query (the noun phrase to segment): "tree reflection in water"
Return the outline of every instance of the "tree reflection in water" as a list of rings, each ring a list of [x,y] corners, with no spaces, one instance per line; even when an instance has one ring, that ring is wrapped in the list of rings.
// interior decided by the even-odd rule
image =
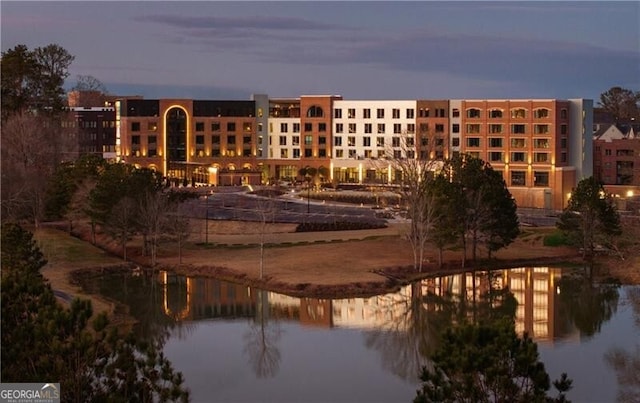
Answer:
[[[437,279],[426,280],[412,284],[408,294],[395,294],[387,297],[394,299],[385,304],[379,304],[386,310],[381,314],[390,319],[375,330],[366,335],[365,346],[381,351],[383,367],[405,380],[412,382],[417,380],[423,366],[430,367],[429,357],[438,347],[442,333],[450,326],[466,321],[474,322],[506,315],[513,318],[516,312],[517,302],[508,288],[500,288],[496,286],[498,276],[490,272],[470,273],[471,286],[467,287],[464,283],[468,274],[460,274],[458,279],[462,282],[461,293],[452,292],[453,276],[448,276]],[[397,298],[401,295],[405,298]]]
[[[281,330],[277,321],[271,320],[268,297],[268,292],[262,290],[256,289],[257,294],[256,309],[254,320],[244,338],[246,342],[244,353],[248,355],[248,360],[256,376],[260,378],[265,378],[274,377],[278,372],[281,360],[281,355],[277,345],[281,335]]]
[[[610,366],[616,371],[616,375],[619,388],[617,398],[619,402],[629,403],[634,402],[640,402],[640,342],[637,342],[634,351],[630,351],[625,349],[616,347],[609,350],[605,355],[605,359]],[[627,289],[626,300],[622,303],[628,303],[631,307],[634,313],[634,322],[640,333],[640,288],[636,287]]]
[[[560,303],[564,306],[562,310],[579,331],[581,336],[591,337],[595,334],[600,332],[603,323],[609,321],[615,313],[617,309],[619,297],[619,286],[614,284],[595,284],[590,274],[590,268],[584,268],[584,270],[575,272],[568,275],[564,275],[558,282],[561,291],[560,298]]]

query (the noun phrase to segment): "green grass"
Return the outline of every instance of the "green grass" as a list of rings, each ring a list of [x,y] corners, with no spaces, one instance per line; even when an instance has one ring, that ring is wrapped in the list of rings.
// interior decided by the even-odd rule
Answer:
[[[89,243],[72,236],[63,231],[50,228],[40,228],[34,231],[34,239],[48,261],[57,265],[63,265],[69,267],[93,267],[121,263],[121,259],[110,254],[94,246]]]
[[[557,230],[545,236],[543,240],[543,245],[553,247],[569,245],[569,241],[567,237],[561,232]]]

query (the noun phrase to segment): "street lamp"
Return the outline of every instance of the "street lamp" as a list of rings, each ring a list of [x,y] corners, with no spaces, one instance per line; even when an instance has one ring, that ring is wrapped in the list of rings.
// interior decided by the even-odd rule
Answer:
[[[206,209],[205,224],[205,245],[207,245],[209,244],[208,240],[209,228],[208,221],[209,223],[209,199],[210,195],[206,195],[206,206],[205,211]]]
[[[305,177],[307,181],[307,189],[308,193],[307,202],[307,214],[311,213],[310,212],[310,190],[311,176],[307,173],[305,176]]]

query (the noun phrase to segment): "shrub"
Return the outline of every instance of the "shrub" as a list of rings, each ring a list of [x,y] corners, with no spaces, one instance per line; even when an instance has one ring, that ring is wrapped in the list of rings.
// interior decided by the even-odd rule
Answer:
[[[546,246],[556,247],[558,246],[569,245],[570,243],[566,235],[559,231],[555,231],[550,234],[545,236],[543,240],[543,245]]]

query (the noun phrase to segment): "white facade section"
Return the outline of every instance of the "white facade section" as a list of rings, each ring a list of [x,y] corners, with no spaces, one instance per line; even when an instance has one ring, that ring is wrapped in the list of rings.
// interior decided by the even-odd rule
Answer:
[[[585,178],[593,175],[593,100],[589,99],[569,99],[570,106],[569,115],[570,120],[569,125],[569,150],[568,161],[570,165],[576,167],[576,178],[577,182]]]
[[[301,118],[269,118],[268,126],[269,144],[268,148],[269,152],[268,157],[272,159],[295,160],[299,160],[301,155],[301,141],[303,141],[300,131]]]
[[[381,101],[375,100],[338,100],[333,103],[333,127],[331,128],[332,136],[333,161],[334,165],[343,166],[346,161],[355,161],[384,159],[395,152],[404,158],[415,156],[407,155],[407,149],[415,150],[413,146],[408,147],[405,143],[407,139],[415,140],[417,100],[407,100]]]
[[[462,141],[462,130],[461,119],[462,113],[461,109],[462,101],[460,100],[449,100],[449,120],[450,128],[449,126],[450,140],[450,149],[452,153],[459,153],[461,148],[460,145]]]

